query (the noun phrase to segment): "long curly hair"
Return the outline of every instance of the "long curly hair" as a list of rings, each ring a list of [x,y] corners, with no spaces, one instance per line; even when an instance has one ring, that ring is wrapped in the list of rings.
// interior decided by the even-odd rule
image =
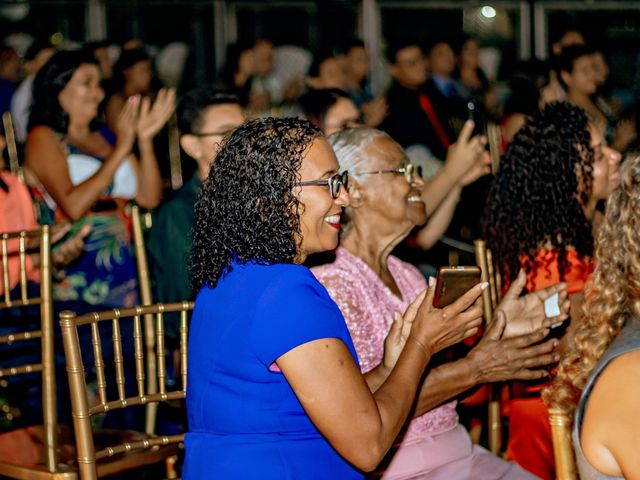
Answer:
[[[583,110],[564,102],[554,102],[532,116],[515,136],[504,157],[490,191],[483,220],[484,236],[493,252],[501,272],[506,276],[506,283],[511,283],[517,275],[523,260],[525,271],[529,273],[536,270],[535,256],[543,245],[559,251],[558,264],[562,280],[567,269],[567,247],[573,247],[581,258],[591,256],[593,249],[593,239],[591,225],[582,208],[588,201],[591,193],[594,153],[591,147],[588,120]]]
[[[83,64],[99,65],[93,54],[83,50],[75,50],[73,51],[61,51],[54,54],[51,58],[39,71],[34,80],[33,89],[33,100],[28,125],[29,130],[40,125],[44,125],[63,135],[67,135],[69,117],[60,104],[58,98],[60,93],[66,86],[77,69]],[[98,119],[94,119],[89,126],[93,131],[99,127]]]
[[[629,159],[621,167],[621,183],[607,200],[605,217],[598,234],[595,256],[596,266],[585,288],[584,316],[576,332],[574,349],[561,361],[557,375],[552,383],[543,393],[543,399],[547,405],[560,408],[572,414],[576,407],[581,393],[591,372],[606,350],[619,333],[629,316],[640,316],[640,153]]]
[[[224,141],[214,161],[195,207],[191,261],[192,286],[196,291],[206,285],[213,288],[221,277],[229,271],[232,260],[242,263],[253,261],[262,264],[291,263],[295,260],[301,238],[300,205],[293,186],[300,181],[299,171],[305,153],[315,139],[322,136],[321,131],[307,121],[294,118],[262,118],[243,124]]]

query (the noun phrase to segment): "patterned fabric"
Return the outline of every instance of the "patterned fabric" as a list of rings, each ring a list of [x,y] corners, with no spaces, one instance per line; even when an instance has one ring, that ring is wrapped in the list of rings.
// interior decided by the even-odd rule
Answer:
[[[114,181],[104,194],[84,217],[73,223],[68,236],[72,236],[86,225],[91,225],[91,232],[85,239],[84,253],[75,261],[66,268],[63,281],[53,284],[53,300],[75,302],[103,308],[128,307],[135,305],[138,299],[137,274],[131,238],[130,221],[125,209],[127,199],[135,197],[136,191],[130,187],[135,180],[135,174],[126,159],[119,169],[122,173],[116,173],[115,178],[127,178],[124,182]],[[33,190],[38,205],[39,223],[44,224],[68,220],[42,186]],[[95,168],[95,164],[101,160],[78,152],[75,147],[70,145],[68,159],[70,175],[76,185],[86,177],[86,169]],[[112,199],[112,194],[127,192],[127,196]]]
[[[397,297],[365,262],[340,246],[336,252],[336,260],[331,264],[313,268],[312,271],[328,291],[343,313],[356,348],[363,372],[367,372],[382,362],[384,340],[392,323],[395,310],[403,313],[409,305],[427,285],[423,276],[415,267],[392,256],[388,260],[389,269],[402,295],[402,299]],[[451,401],[411,421],[403,442],[428,435],[432,435],[454,429],[458,424],[458,417],[456,411],[456,401]]]

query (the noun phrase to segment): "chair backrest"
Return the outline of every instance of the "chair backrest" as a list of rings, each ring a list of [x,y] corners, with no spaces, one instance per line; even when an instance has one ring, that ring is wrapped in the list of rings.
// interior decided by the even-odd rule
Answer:
[[[6,140],[9,159],[10,172],[24,182],[24,177],[22,169],[20,166],[16,141],[15,130],[13,124],[13,120],[10,112],[6,112],[2,114],[2,121],[5,132],[5,136]]]
[[[494,313],[500,298],[499,276],[495,269],[492,256],[484,240],[475,240],[474,246],[476,261],[481,270],[481,281],[489,283],[489,287],[483,291],[483,301],[485,322],[488,324],[492,321]],[[501,454],[502,444],[502,428],[500,406],[500,384],[488,385],[488,438],[489,450],[493,453],[497,455]]]
[[[5,309],[40,305],[40,330],[28,330],[0,336],[0,344],[12,345],[17,342],[22,342],[40,338],[41,359],[39,363],[14,366],[4,368],[0,364],[0,378],[39,371],[42,378],[42,388],[43,420],[46,468],[50,472],[55,472],[58,467],[57,442],[56,383],[55,377],[53,320],[51,281],[51,253],[50,230],[47,225],[36,230],[7,233],[0,233],[0,260],[2,273],[0,283],[3,287],[3,293],[0,299],[0,309]],[[27,284],[27,256],[32,249],[39,251],[40,286],[38,296],[31,296]],[[11,278],[9,263],[16,260],[15,255],[19,263],[19,277],[17,282]],[[18,296],[12,296],[11,284],[17,286]]]
[[[500,300],[501,285],[500,276],[495,267],[491,251],[488,249],[484,240],[475,240],[474,247],[476,262],[481,270],[481,281],[489,283],[489,288],[483,291],[484,311],[485,320],[487,323],[492,320],[494,311]]]
[[[502,136],[500,127],[493,122],[488,122],[486,131],[489,148],[489,154],[491,162],[491,173],[496,175],[499,169],[502,146]]]
[[[141,304],[145,306],[152,304],[152,294],[149,270],[144,237],[144,232],[143,219],[151,218],[147,214],[141,215],[140,209],[137,205],[133,205],[131,211],[131,216],[133,235],[134,249],[135,253]],[[155,347],[154,322],[153,315],[147,314],[144,319],[145,342],[147,369],[147,393],[157,393],[157,367],[154,353]],[[145,431],[148,435],[154,433],[155,429],[158,403],[151,403],[146,405]]]
[[[568,414],[564,410],[557,408],[549,408],[549,422],[551,427],[556,475],[557,480],[578,480],[577,472],[573,447],[571,436],[571,420]]]
[[[177,118],[175,114],[169,119],[168,126],[168,132],[170,171],[170,181],[172,190],[177,190],[182,187],[183,183],[181,156],[179,138],[180,134],[177,125]]]
[[[96,451],[93,439],[91,416],[118,409],[185,398],[186,394],[188,313],[193,309],[193,301],[169,304],[159,304],[98,312],[77,316],[72,311],[61,312],[60,321],[70,390],[80,476],[84,479],[97,478],[96,461],[119,454],[145,450],[158,446],[181,442],[184,435],[159,436],[108,447]],[[171,390],[167,390],[165,359],[164,330],[164,313],[180,312],[180,367],[181,387]],[[156,356],[158,387],[158,393],[148,393],[145,387],[145,369],[142,318],[145,314],[155,316]],[[86,324],[91,328],[93,359],[96,376],[98,403],[90,406],[82,354],[82,349],[87,346],[81,345],[77,329]],[[99,325],[103,322],[111,322],[113,339],[113,360],[118,399],[108,399],[104,360]],[[133,331],[136,390],[134,395],[127,395],[125,388],[125,377],[121,323],[126,321],[133,322]]]

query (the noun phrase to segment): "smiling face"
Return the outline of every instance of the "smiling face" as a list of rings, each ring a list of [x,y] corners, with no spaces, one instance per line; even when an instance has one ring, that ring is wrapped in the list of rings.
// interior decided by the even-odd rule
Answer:
[[[298,257],[301,262],[308,254],[332,250],[337,248],[342,208],[348,204],[349,198],[345,189],[341,187],[338,197],[335,199],[331,196],[328,185],[308,185],[295,187],[299,195],[300,205],[300,223],[302,238],[299,248]],[[338,173],[339,166],[332,148],[324,138],[316,138],[308,149],[302,161],[300,169],[301,182],[328,179]]]
[[[397,232],[410,231],[414,226],[423,224],[426,220],[426,209],[421,197],[424,181],[416,175],[410,184],[402,173],[381,173],[362,176],[363,181],[356,186],[360,191],[362,202],[360,208],[352,208],[354,220],[359,217],[366,222],[376,222],[376,232]],[[361,169],[369,172],[400,169],[408,165],[409,161],[403,149],[394,141],[387,137],[379,137],[368,146],[366,153],[369,160],[366,166],[362,165]]]
[[[61,91],[58,96],[58,100],[63,110],[71,117],[80,119],[83,121],[89,122],[97,116],[99,103],[104,99],[104,92],[100,85],[101,76],[97,65],[91,64],[81,64],[73,74],[69,81]]]

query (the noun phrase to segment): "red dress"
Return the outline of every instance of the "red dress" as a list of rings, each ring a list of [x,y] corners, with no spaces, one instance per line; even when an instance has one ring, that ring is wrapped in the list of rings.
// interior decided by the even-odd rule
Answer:
[[[507,458],[516,462],[525,469],[545,480],[555,480],[555,465],[550,427],[548,421],[548,411],[540,396],[540,392],[545,385],[535,384],[524,389],[525,396],[511,399],[509,407],[509,439],[507,447]],[[536,268],[527,275],[527,283],[526,288],[530,292],[546,288],[560,282],[560,273],[558,267],[558,250],[541,250],[536,257]],[[567,285],[568,294],[578,293],[582,291],[587,280],[593,269],[593,263],[579,257],[576,251],[570,249],[567,253],[568,268],[563,280]]]

